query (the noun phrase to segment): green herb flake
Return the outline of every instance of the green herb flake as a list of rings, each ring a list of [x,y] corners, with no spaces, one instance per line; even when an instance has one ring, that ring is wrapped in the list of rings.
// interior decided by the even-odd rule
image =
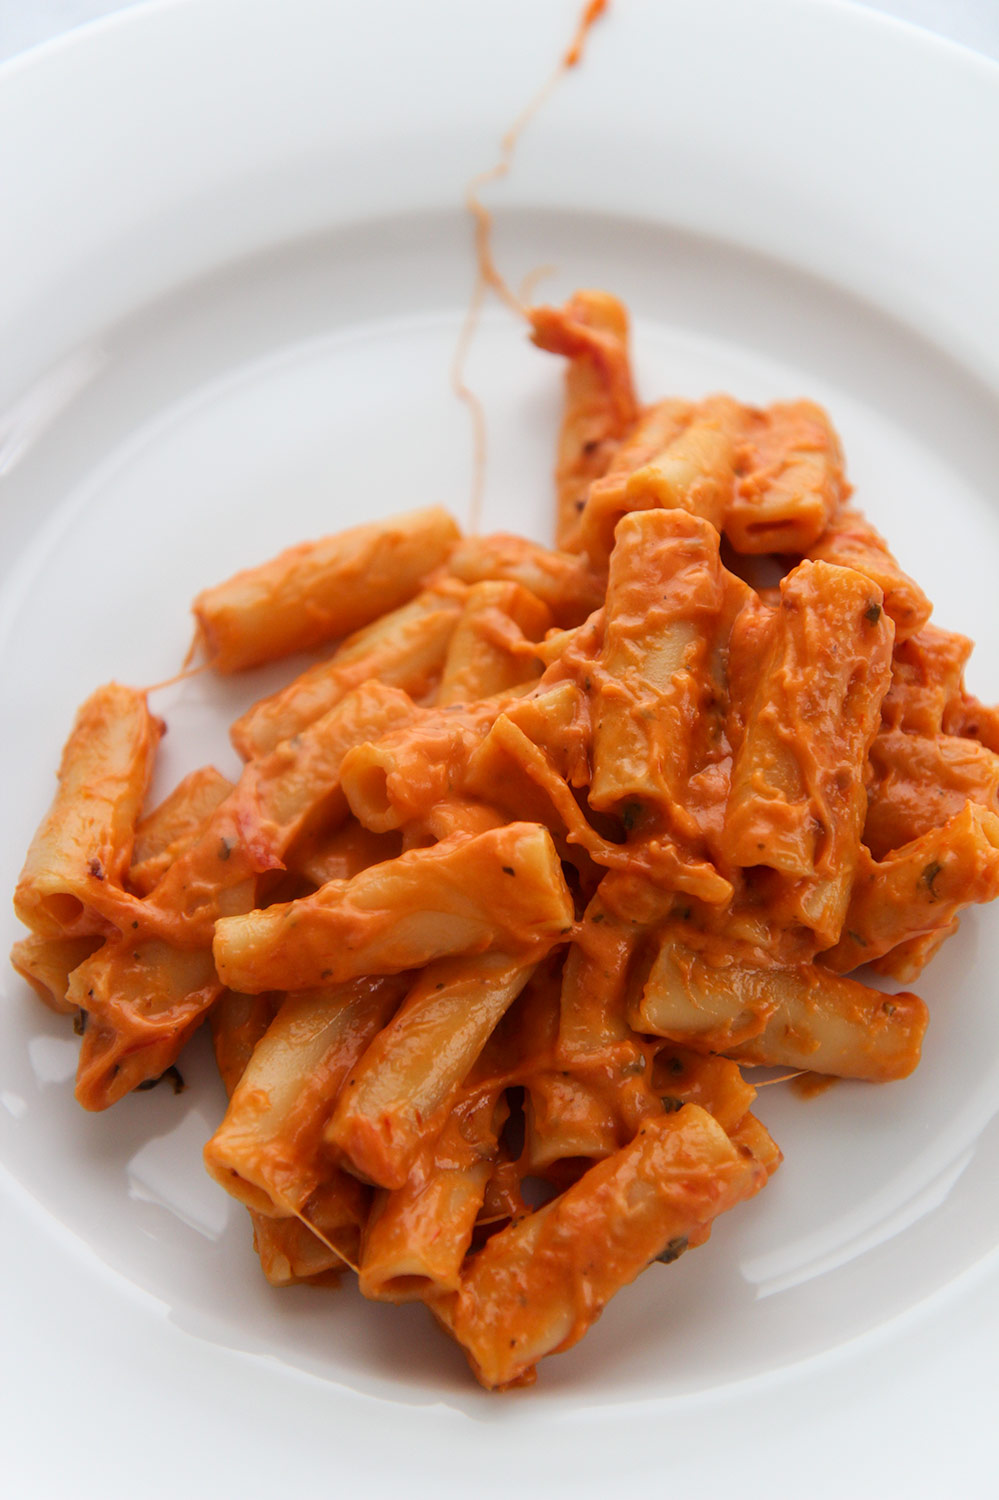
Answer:
[[[628,833],[633,830],[637,823],[642,811],[642,805],[637,802],[628,802],[621,807],[620,818],[625,829]]]
[[[872,602],[864,612],[863,618],[871,625],[877,624],[880,619],[882,612],[882,608],[879,604]]]
[[[924,868],[920,877],[921,882],[925,884],[930,894],[931,900],[936,901],[939,897],[933,884],[944,867],[937,861],[933,861]]]
[[[184,1079],[175,1065],[171,1065],[158,1077],[144,1080],[136,1086],[136,1091],[148,1091],[166,1080],[171,1083],[175,1095],[182,1093],[186,1087]]]
[[[666,1113],[672,1113],[676,1112],[682,1108],[684,1104],[684,1100],[678,1096],[668,1095],[661,1096],[661,1102]]]
[[[860,947],[864,947],[868,946],[867,942],[860,934],[853,930],[848,930],[847,935],[854,944]]]
[[[679,1258],[688,1247],[688,1238],[684,1236],[678,1236],[669,1240],[661,1253],[654,1258],[664,1264],[670,1264]]]

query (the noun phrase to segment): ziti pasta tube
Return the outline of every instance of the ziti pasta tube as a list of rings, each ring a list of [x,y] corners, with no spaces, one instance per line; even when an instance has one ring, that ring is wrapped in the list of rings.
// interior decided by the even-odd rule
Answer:
[[[414,708],[404,693],[372,683],[352,693],[300,737],[296,747],[284,743],[264,759],[248,763],[236,789],[210,816],[196,840],[175,862],[145,902],[136,903],[137,917],[122,935],[113,937],[72,975],[71,998],[88,1015],[77,1079],[77,1095],[86,1108],[103,1109],[130,1089],[158,1075],[174,1061],[185,1041],[215,1002],[221,990],[209,949],[218,916],[252,911],[260,874],[281,867],[283,854],[317,819],[326,826],[345,812],[338,777],[344,750],[368,733],[411,715]]]
[[[705,520],[718,531],[732,502],[735,441],[729,410],[737,405],[726,398],[715,398],[695,410],[678,430],[671,431],[660,446],[634,468],[625,468],[622,453],[604,478],[593,483],[580,522],[580,545],[594,564],[606,567],[615,543],[615,530],[621,518],[630,512],[651,509],[682,509]],[[641,422],[632,442],[641,432]]]
[[[893,730],[879,732],[870,750],[871,779],[864,828],[864,843],[877,861],[959,815],[969,801],[999,814],[999,757],[974,740],[945,735],[925,736]]]
[[[210,662],[220,672],[229,673],[274,660],[346,636],[415,596],[426,576],[444,562],[459,534],[456,524],[443,509],[433,508],[409,513],[394,520],[362,525],[326,538],[292,547],[271,561],[202,592],[193,603],[200,635]]]
[[[99,937],[57,938],[45,938],[31,934],[14,944],[11,954],[11,965],[32,987],[46,1006],[57,1013],[73,1013],[78,1008],[66,998],[71,973],[92,954],[102,941]]]
[[[735,464],[738,482],[723,521],[724,532],[738,553],[757,555],[771,553],[802,554],[820,538],[848,491],[843,471],[840,443],[824,410],[811,402],[778,403],[764,410],[743,409]]]
[[[497,1088],[473,1089],[455,1105],[438,1139],[426,1146],[402,1185],[392,1191],[377,1191],[366,1227],[359,1265],[359,1287],[363,1295],[378,1300],[401,1302],[457,1289],[493,1165],[499,1128],[507,1112]]]
[[[345,1084],[324,1134],[327,1146],[343,1154],[363,1178],[385,1188],[402,1188],[422,1146],[433,1133],[433,1122],[451,1105],[495,1027],[530,978],[535,966],[496,951],[470,957],[444,959],[423,969],[402,1006],[374,1039]]]
[[[148,898],[139,924],[185,947],[209,946],[217,918],[252,907],[256,877],[268,870],[280,870],[291,846],[318,826],[327,832],[347,815],[340,780],[344,758],[354,746],[412,718],[416,710],[404,692],[372,682],[357,688],[292,741],[284,741],[261,759],[248,762],[234,791],[219,805],[203,827],[196,841],[175,861]]]
[[[515,823],[469,838],[458,835],[429,848],[408,851],[395,860],[359,873],[352,880],[331,882],[309,897],[217,922],[213,949],[220,978],[232,988],[253,992],[268,989],[294,989],[371,974],[397,973],[455,953],[481,953],[492,946],[539,957],[572,929],[572,903],[550,835],[539,825]]]
[[[231,1194],[263,1214],[298,1213],[331,1168],[321,1148],[323,1127],[345,1080],[395,1010],[405,990],[404,983],[394,976],[376,979],[363,978],[347,983],[298,992],[285,998],[277,1014],[256,1047],[232,1093],[224,1119],[206,1146],[204,1156],[207,1170]]]
[[[540,676],[543,664],[532,649],[553,623],[547,605],[519,584],[494,580],[471,585],[464,607],[449,643],[435,702],[441,705],[466,702],[508,691]]]
[[[462,605],[464,591],[459,584],[424,591],[408,603],[358,631],[340,645],[330,658],[304,671],[286,687],[256,703],[235,722],[229,735],[235,748],[246,759],[263,756],[325,715],[351,691],[371,680],[401,689],[414,698],[422,698],[439,676]]]
[[[925,625],[931,613],[931,605],[922,590],[899,566],[884,540],[866,518],[855,508],[843,506],[832,514],[820,536],[808,547],[806,555],[809,559],[852,568],[868,577],[883,591],[885,611],[894,622],[897,642],[906,641]]]
[[[140,896],[148,895],[171,866],[195,841],[209,817],[234,789],[233,784],[212,766],[205,766],[187,775],[162,803],[141,819],[136,828],[131,864],[127,876],[128,886]]]
[[[334,1286],[343,1267],[355,1260],[366,1212],[365,1189],[342,1173],[312,1194],[304,1209],[316,1227],[306,1223],[303,1216],[277,1218],[247,1209],[253,1229],[253,1242],[266,1280],[276,1287],[306,1282]],[[244,996],[225,991],[211,1011],[211,1031],[216,1060],[227,1094],[230,1099],[274,1015],[280,997],[268,995]]]
[[[924,1003],[912,994],[885,995],[854,981],[837,977],[819,965],[757,966],[727,955],[698,952],[667,932],[660,945],[645,987],[629,1018],[641,1032],[661,1035],[697,1050],[720,1053],[753,1064],[789,1066],[837,1076],[884,1081],[908,1076],[917,1065],[928,1016]]]
[[[630,800],[653,804],[668,814],[681,804],[689,767],[690,729],[699,712],[709,631],[722,606],[725,588],[717,531],[709,523],[680,509],[637,512],[621,519],[610,564],[603,646],[593,677],[593,773],[588,801],[597,810],[613,810]]]
[[[572,1187],[548,1204],[493,1236],[470,1264],[457,1292],[431,1303],[441,1322],[462,1346],[480,1383],[493,1389],[523,1378],[543,1356],[569,1348],[581,1338],[613,1295],[656,1259],[673,1260],[691,1243],[703,1243],[714,1217],[755,1193],[766,1181],[766,1170],[750,1155],[743,1155],[708,1113],[692,1104],[647,1121],[629,1145],[589,1169]]]
[[[19,920],[40,936],[50,938],[78,937],[106,933],[131,918],[134,901],[124,890],[138,819],[150,780],[154,755],[164,725],[149,713],[145,694],[114,683],[98,689],[81,707],[62,755],[55,798],[33,839],[15,891],[14,904]]]
[[[934,828],[876,862],[866,854],[858,872],[840,942],[823,955],[823,963],[841,973],[883,957],[898,945],[949,926],[966,905],[994,900],[999,894],[999,816],[968,801],[963,810],[939,828]]]
[[[457,543],[447,562],[448,573],[468,584],[493,580],[519,583],[547,605],[556,624],[563,628],[577,626],[603,604],[603,582],[580,556],[546,548],[515,535],[498,533],[482,537],[465,537]]]
[[[742,740],[733,762],[731,788],[719,843],[726,858],[740,867],[767,866],[798,885],[785,891],[788,918],[815,932],[820,947],[837,940],[844,918],[866,810],[864,767],[890,677],[893,627],[883,609],[880,589],[855,570],[805,561],[782,581],[778,615],[767,661],[762,664]]]
[[[578,523],[590,483],[604,473],[611,457],[637,415],[628,350],[628,318],[626,308],[615,298],[601,291],[580,290],[563,308],[537,307],[529,311],[533,340],[539,347],[568,357],[565,406],[559,438],[556,472],[557,513],[555,531],[559,547],[577,551]]]
[[[85,1109],[98,1111],[108,1107],[140,1084],[160,1076],[175,1061],[182,1047],[222,992],[209,951],[177,949],[155,938],[134,949],[126,940],[106,943],[72,972],[66,998],[84,1013],[84,1031],[77,1072],[76,1097]]]

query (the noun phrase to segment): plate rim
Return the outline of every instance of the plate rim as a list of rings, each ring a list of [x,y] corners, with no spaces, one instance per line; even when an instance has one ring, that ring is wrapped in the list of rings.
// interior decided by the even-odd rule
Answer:
[[[681,1415],[704,1415],[705,1408],[741,1401],[748,1394],[767,1397],[771,1388],[784,1388],[800,1381],[799,1395],[807,1384],[822,1384],[829,1371],[812,1367],[851,1363],[853,1369],[867,1362],[870,1371],[878,1367],[884,1344],[897,1336],[933,1350],[938,1370],[944,1367],[958,1370],[960,1361],[950,1360],[939,1347],[938,1331],[928,1326],[940,1317],[960,1320],[986,1283],[993,1294],[992,1305],[984,1310],[980,1323],[999,1330],[999,1247],[976,1265],[970,1267],[923,1302],[845,1345],[764,1375],[720,1386],[716,1390],[679,1397],[653,1398],[641,1405],[645,1408],[667,1408]],[[149,19],[166,13],[185,13],[196,26],[196,13],[206,5],[220,11],[228,6],[230,0],[201,0],[197,7],[189,0],[147,0],[143,3],[101,18],[20,54],[0,65],[0,97],[4,94],[8,77],[33,69],[37,77],[49,71],[53,59],[80,58],[87,49],[123,48],[127,51],[151,23]],[[871,27],[884,34],[891,34],[947,60],[941,66],[983,69],[999,101],[999,64],[956,42],[938,36],[912,23],[858,6],[851,0],[798,0],[799,10],[837,14],[847,26]],[[574,1442],[584,1446],[587,1435],[575,1429],[583,1418],[597,1426],[620,1420],[622,1409],[611,1407],[601,1410],[588,1407],[584,1397],[577,1412],[562,1414]],[[63,1227],[44,1223],[45,1211],[41,1209],[42,1221],[30,1223],[26,1229],[23,1249],[33,1244],[39,1263],[49,1263],[52,1259],[46,1239],[60,1239]],[[371,1404],[373,1420],[363,1422],[365,1443],[372,1441],[384,1403],[355,1392],[345,1393],[356,1404]],[[112,1284],[93,1291],[94,1302],[111,1306],[120,1294],[122,1278],[104,1269]],[[321,1391],[328,1385],[317,1376],[283,1367],[290,1387],[313,1384]],[[23,1375],[37,1381],[39,1390],[48,1378],[36,1357],[24,1357]],[[261,1375],[264,1389],[270,1384],[266,1369],[267,1361],[237,1354],[237,1359],[245,1362]],[[600,1463],[620,1462],[617,1450],[620,1435],[616,1433],[611,1454],[605,1445],[599,1457]],[[461,1476],[442,1475],[436,1493],[450,1493],[451,1478],[458,1480],[453,1492],[460,1493]],[[12,1193],[5,1169],[0,1174],[5,1200],[16,1203],[22,1188]],[[969,1434],[973,1432],[976,1408],[971,1401],[961,1419]],[[133,1287],[131,1297],[126,1290],[126,1301],[135,1305],[156,1299]],[[637,1433],[648,1419],[649,1410],[633,1411],[628,1422],[639,1424],[632,1431]],[[771,12],[789,12],[788,0],[764,0]],[[379,1473],[372,1469],[371,1480],[391,1482],[395,1468]],[[26,1264],[16,1254],[10,1273],[24,1277]],[[732,0],[709,0],[721,13],[730,9]],[[264,0],[250,0],[258,12],[274,11]],[[101,1273],[89,1266],[87,1279],[92,1283],[102,1281]],[[62,1303],[64,1287],[52,1299],[53,1310]],[[557,1416],[554,1409],[548,1405],[545,1419],[551,1421]],[[576,1471],[570,1474],[578,1493],[578,1453]],[[72,1429],[82,1439],[85,1430],[78,1422]],[[473,1453],[478,1445],[461,1442],[467,1453]],[[562,1482],[558,1472],[552,1472],[553,1485]],[[814,1418],[815,1412],[804,1412],[803,1421]],[[192,1341],[192,1352],[204,1349]],[[927,1446],[927,1456],[932,1460],[934,1451]],[[747,1393],[746,1386],[755,1386],[755,1393]],[[934,1455],[938,1461],[944,1457],[942,1450]],[[912,1390],[907,1391],[906,1401],[912,1401]],[[496,1420],[510,1420],[498,1412]],[[955,1436],[953,1430],[947,1437],[951,1443]],[[9,1255],[9,1246],[2,1251],[5,1258]],[[510,1481],[506,1475],[500,1477],[504,1484]],[[308,1404],[314,1408],[317,1403],[310,1398]],[[353,3],[339,9],[354,9]],[[207,1448],[199,1455],[206,1460]],[[690,1469],[692,1475],[697,1472],[696,1465]],[[939,1471],[929,1476],[938,1479]],[[659,1412],[665,1421],[668,1414]],[[244,1493],[255,1492],[242,1487]],[[8,1280],[6,1285],[19,1284]]]

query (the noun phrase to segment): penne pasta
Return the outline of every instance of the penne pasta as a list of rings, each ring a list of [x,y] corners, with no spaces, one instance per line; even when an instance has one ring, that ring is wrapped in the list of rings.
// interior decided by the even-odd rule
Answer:
[[[467,1165],[443,1167],[424,1178],[418,1177],[397,1190],[379,1194],[367,1227],[360,1259],[358,1282],[362,1294],[374,1300],[400,1302],[425,1299],[432,1294],[456,1290],[490,1172],[490,1162],[481,1158]]]
[[[355,746],[344,758],[341,770],[342,789],[352,813],[365,827],[376,833],[388,833],[416,819],[426,818],[443,801],[464,791],[467,767],[475,749],[505,705],[499,698],[473,705],[464,711],[459,704],[427,711],[399,729]]]
[[[313,1229],[302,1216],[275,1217],[248,1208],[254,1243],[264,1276],[272,1286],[287,1286],[304,1282],[335,1287],[344,1265],[354,1263],[367,1208],[360,1186],[341,1174],[336,1182],[327,1184],[313,1194],[304,1209],[316,1223]],[[275,1014],[280,997],[265,995],[245,996],[226,991],[220,996],[210,1015],[214,1054],[227,1094],[231,1098]]]
[[[321,829],[311,838],[299,840],[288,860],[289,866],[316,888],[332,880],[348,879],[370,866],[398,856],[402,851],[402,836],[396,829],[384,834],[374,833],[351,817],[331,832]]]
[[[523,1162],[528,1173],[543,1174],[555,1163],[571,1159],[601,1160],[611,1155],[619,1146],[620,1120],[607,1091],[566,1069],[532,1072],[525,1098],[525,1138]]]
[[[154,930],[183,947],[209,946],[219,917],[252,908],[257,876],[283,867],[284,858],[296,843],[318,828],[328,830],[344,818],[347,810],[340,779],[345,756],[357,743],[412,718],[416,710],[402,691],[365,683],[299,735],[294,742],[283,742],[266,757],[248,764],[232,794],[220,804],[193,845],[172,865],[143,907],[139,929]]]
[[[912,983],[919,977],[926,965],[939,950],[943,943],[958,931],[959,921],[956,917],[940,927],[903,940],[879,958],[872,961],[870,966],[873,971],[886,976],[902,984]]]
[[[563,857],[578,864],[581,850],[592,861],[613,866],[623,861],[619,847],[601,836],[587,820],[568,783],[560,775],[550,756],[521,730],[511,715],[501,714],[478,748],[470,756],[464,782],[465,790],[513,814],[530,815],[564,838]]]
[[[66,999],[83,1013],[84,1028],[77,1073],[76,1098],[88,1111],[105,1109],[146,1080],[158,1078],[177,1058],[185,1043],[222,992],[209,952],[177,949],[155,938],[134,949],[125,939],[109,941],[71,972]]]
[[[969,738],[981,744],[994,754],[999,754],[999,707],[985,705],[963,690],[947,706],[942,727],[946,733]]]
[[[953,705],[961,701],[964,671],[972,651],[972,643],[967,637],[926,624],[918,633],[896,642],[893,658],[892,682],[883,706],[882,717],[883,728],[927,736],[953,731],[944,729],[944,720]]]
[[[569,1064],[585,1061],[624,1039],[628,1033],[626,1009],[629,972],[636,960],[643,937],[643,926],[615,907],[613,876],[605,876],[583,915],[568,952],[561,985],[558,1058]],[[673,904],[669,896],[656,914],[661,920]]]
[[[758,1091],[745,1078],[741,1069],[734,1061],[715,1055],[705,1055],[685,1047],[668,1044],[658,1050],[654,1058],[652,1086],[666,1109],[673,1110],[685,1103],[696,1104],[707,1111],[732,1139],[750,1117],[749,1112]],[[776,1149],[771,1144],[764,1153],[771,1159]]]
[[[251,1212],[254,1247],[260,1259],[263,1274],[271,1286],[282,1287],[306,1283],[327,1286],[338,1286],[341,1271],[348,1262],[301,1220],[293,1217],[281,1219],[269,1218]]]
[[[231,1097],[251,1060],[255,1049],[274,1019],[282,997],[270,994],[245,995],[223,990],[211,1012],[210,1025],[214,1055],[227,1098]]]

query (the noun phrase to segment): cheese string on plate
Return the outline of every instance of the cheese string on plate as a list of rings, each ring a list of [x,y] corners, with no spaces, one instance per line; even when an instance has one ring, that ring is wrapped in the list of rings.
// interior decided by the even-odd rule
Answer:
[[[492,247],[492,216],[480,197],[480,189],[508,175],[521,136],[560,82],[565,73],[580,63],[590,29],[607,8],[608,0],[586,0],[572,41],[550,74],[501,139],[500,159],[474,176],[466,189],[465,204],[473,219],[476,274],[468,307],[457,341],[451,365],[451,383],[455,394],[468,408],[472,429],[472,482],[468,513],[468,532],[475,533],[481,529],[483,497],[487,456],[487,433],[485,412],[481,401],[465,379],[465,369],[486,297],[490,289],[517,317],[527,319],[526,297],[537,276],[545,273],[545,267],[528,274],[519,295],[514,293],[497,267]]]

